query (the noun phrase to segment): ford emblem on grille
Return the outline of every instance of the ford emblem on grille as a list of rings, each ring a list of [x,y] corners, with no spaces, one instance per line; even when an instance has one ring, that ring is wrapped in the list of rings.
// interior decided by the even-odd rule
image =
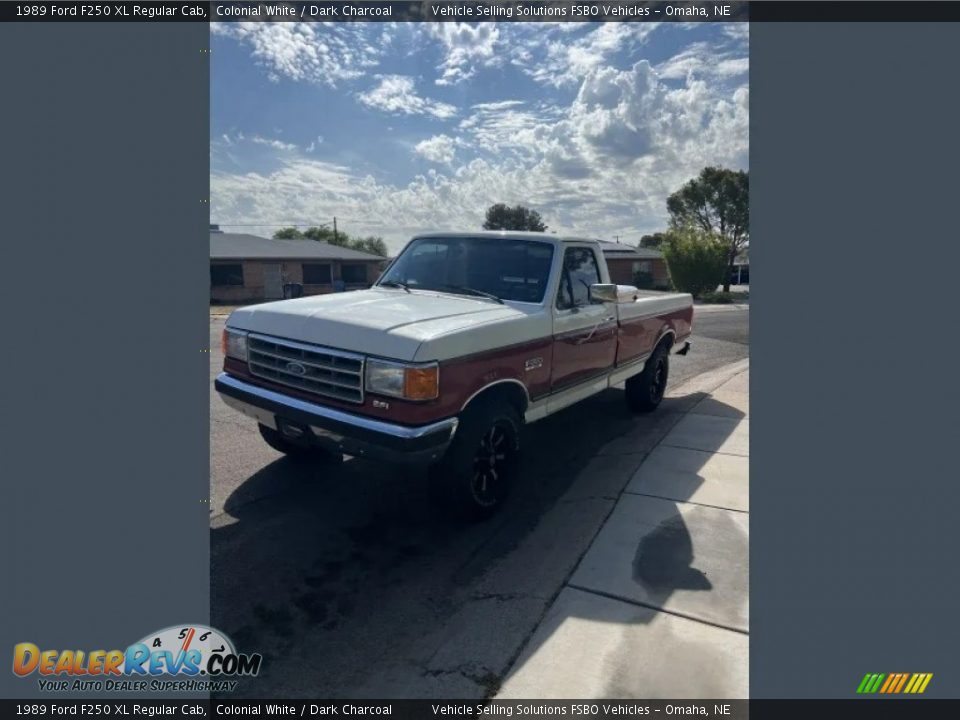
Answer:
[[[302,364],[298,362],[288,362],[286,365],[286,370],[291,373],[298,375],[305,375],[308,369]]]

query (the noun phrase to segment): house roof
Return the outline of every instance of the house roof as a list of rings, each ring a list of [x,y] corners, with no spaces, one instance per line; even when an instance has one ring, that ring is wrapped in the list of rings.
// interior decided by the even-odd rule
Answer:
[[[309,239],[287,240],[270,239],[248,234],[240,234],[212,231],[210,235],[210,258],[218,260],[267,259],[279,259],[375,261],[382,261],[386,259],[376,255]]]
[[[639,260],[649,260],[662,258],[662,253],[655,249],[639,247],[611,242],[605,241],[598,241],[606,257],[611,258]]]

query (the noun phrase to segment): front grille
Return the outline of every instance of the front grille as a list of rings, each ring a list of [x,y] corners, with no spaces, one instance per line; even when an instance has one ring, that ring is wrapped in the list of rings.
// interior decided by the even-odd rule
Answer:
[[[248,337],[248,367],[253,375],[281,384],[324,396],[355,403],[363,403],[363,380],[364,360],[363,356],[251,333]]]

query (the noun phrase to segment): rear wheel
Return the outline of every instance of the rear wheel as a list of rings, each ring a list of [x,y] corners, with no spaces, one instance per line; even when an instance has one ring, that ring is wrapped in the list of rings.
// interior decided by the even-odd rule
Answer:
[[[666,389],[669,372],[669,345],[664,341],[656,348],[651,356],[646,362],[643,371],[639,374],[628,379],[625,384],[625,395],[628,406],[634,412],[649,412],[657,408],[662,400]]]
[[[442,459],[430,469],[432,486],[439,497],[458,514],[474,520],[490,516],[501,506],[519,472],[521,420],[518,411],[510,404],[503,402],[481,402],[464,411],[453,441]]]
[[[341,462],[342,458],[341,454],[333,452],[317,445],[292,440],[286,437],[280,432],[263,424],[259,424],[259,431],[264,441],[273,449],[284,454],[293,459],[307,461]]]

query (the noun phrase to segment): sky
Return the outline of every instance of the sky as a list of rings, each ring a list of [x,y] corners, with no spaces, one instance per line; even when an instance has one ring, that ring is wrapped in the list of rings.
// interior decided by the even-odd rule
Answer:
[[[211,31],[211,219],[226,230],[270,236],[280,225],[330,223],[336,215],[339,229],[354,235],[381,235],[394,253],[417,231],[480,229],[486,208],[493,203],[523,204],[540,212],[550,231],[637,244],[641,236],[667,227],[666,197],[709,164],[748,170],[748,25],[744,23],[254,23],[213,23]]]

